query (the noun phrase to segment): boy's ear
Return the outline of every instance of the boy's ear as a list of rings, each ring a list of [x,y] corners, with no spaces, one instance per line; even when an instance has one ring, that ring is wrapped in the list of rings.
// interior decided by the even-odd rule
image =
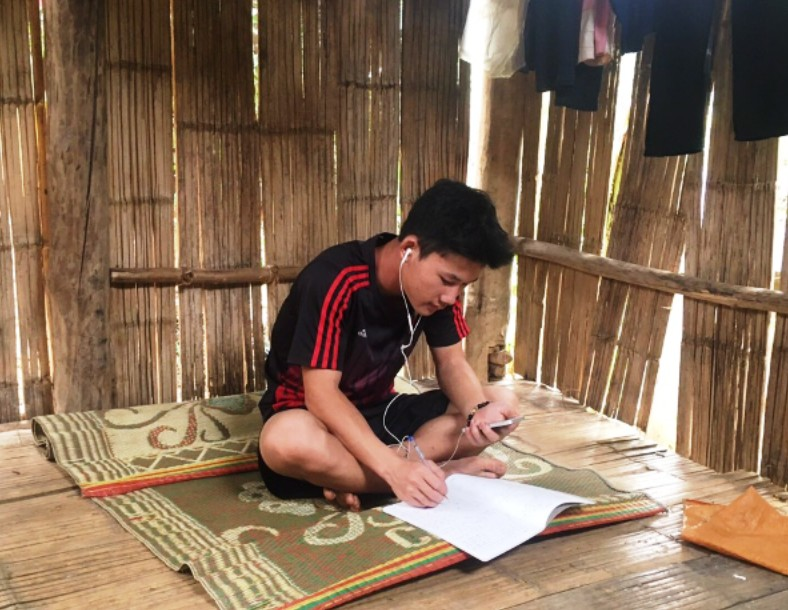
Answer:
[[[418,253],[418,239],[414,236],[406,236],[400,243],[401,252],[403,257],[409,252],[408,256],[413,256]]]

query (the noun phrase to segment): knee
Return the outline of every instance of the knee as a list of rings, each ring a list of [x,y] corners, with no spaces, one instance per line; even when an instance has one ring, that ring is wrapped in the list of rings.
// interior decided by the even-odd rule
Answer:
[[[492,402],[503,402],[516,409],[519,409],[519,400],[516,394],[508,388],[501,386],[490,385],[484,387],[484,391],[486,399]]]
[[[301,470],[306,466],[310,466],[318,464],[323,453],[320,449],[322,445],[321,436],[309,422],[302,421],[306,418],[296,414],[282,413],[268,420],[261,431],[260,438],[260,452],[268,466],[277,472],[284,473],[292,472],[294,468]]]

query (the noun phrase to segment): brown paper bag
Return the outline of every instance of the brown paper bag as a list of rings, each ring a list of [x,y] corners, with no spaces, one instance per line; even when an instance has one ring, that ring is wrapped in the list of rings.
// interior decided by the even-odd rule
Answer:
[[[788,576],[788,516],[782,515],[762,498],[753,487],[751,487],[728,506],[712,504],[694,500],[685,500],[682,539],[706,547],[715,551],[759,565]]]

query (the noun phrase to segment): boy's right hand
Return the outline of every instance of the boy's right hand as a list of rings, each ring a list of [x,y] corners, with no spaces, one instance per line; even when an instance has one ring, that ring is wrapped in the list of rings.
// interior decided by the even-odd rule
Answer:
[[[445,473],[432,460],[418,461],[410,461],[401,458],[387,480],[393,492],[397,498],[406,503],[416,507],[430,508],[435,506],[444,500],[447,492],[445,480]]]

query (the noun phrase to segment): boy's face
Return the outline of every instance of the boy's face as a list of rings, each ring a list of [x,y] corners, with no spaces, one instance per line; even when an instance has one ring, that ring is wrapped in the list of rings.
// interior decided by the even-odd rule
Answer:
[[[402,266],[402,285],[407,297],[417,314],[429,316],[441,309],[452,306],[467,285],[477,280],[483,268],[482,264],[474,262],[455,254],[442,255],[434,252],[422,258],[417,246]]]

